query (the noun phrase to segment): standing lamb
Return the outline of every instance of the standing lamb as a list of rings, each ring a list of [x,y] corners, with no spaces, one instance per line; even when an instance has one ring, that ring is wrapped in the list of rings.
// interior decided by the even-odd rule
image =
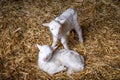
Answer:
[[[38,62],[40,68],[45,71],[49,73],[49,74],[53,74],[57,72],[59,72],[65,70],[65,67],[69,68],[68,69],[68,75],[72,74],[73,72],[77,72],[83,70],[84,66],[84,60],[83,56],[79,55],[79,53],[75,52],[76,51],[66,49],[56,50],[52,48],[53,47],[46,45],[42,45],[44,46],[37,45],[40,51],[39,53]]]
[[[81,42],[83,42],[82,33],[81,27],[80,26],[77,20],[77,11],[73,9],[70,8],[68,9],[64,12],[58,17],[57,17],[49,23],[44,23],[43,26],[45,26],[49,27],[50,30],[52,34],[53,38],[52,48],[53,47],[55,47],[58,41],[58,39],[61,39],[61,43],[62,43],[65,49],[69,49],[67,45],[66,37],[67,33],[68,35],[72,29],[75,29],[78,35],[80,43]]]

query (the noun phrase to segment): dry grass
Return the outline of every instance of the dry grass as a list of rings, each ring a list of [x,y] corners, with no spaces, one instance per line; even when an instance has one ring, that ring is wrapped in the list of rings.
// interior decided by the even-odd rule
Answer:
[[[77,73],[72,75],[73,79],[78,80],[78,79],[83,80],[120,80],[120,1],[118,0],[1,0],[0,3],[0,80],[50,80],[48,79],[57,80],[72,80],[72,78],[68,77],[66,74],[66,72],[62,72],[57,74],[53,76],[51,76],[40,70],[37,64],[38,48],[37,50],[36,43],[43,44],[41,45],[46,44],[50,45],[52,42],[52,37],[48,28],[42,26],[42,23],[51,21],[53,19],[57,16],[59,15],[68,8],[70,7],[75,8],[77,9],[78,13],[79,22],[82,27],[83,31],[84,42],[85,43],[81,44],[78,42],[78,38],[76,32],[74,31],[71,32],[71,36],[69,36],[69,45],[70,49],[80,52],[85,58],[85,67],[84,71]],[[63,48],[62,44],[59,48]]]

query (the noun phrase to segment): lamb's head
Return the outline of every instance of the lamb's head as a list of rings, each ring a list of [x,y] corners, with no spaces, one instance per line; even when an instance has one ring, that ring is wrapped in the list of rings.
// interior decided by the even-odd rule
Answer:
[[[46,45],[42,45],[42,46],[37,44],[38,49],[40,50],[39,53],[39,57],[45,62],[49,61],[51,59],[53,52],[56,48],[57,47],[52,48],[51,46]]]
[[[62,24],[66,21],[65,20],[61,20],[57,18],[54,20],[53,20],[49,23],[44,23],[43,26],[45,26],[49,27],[50,30],[53,35],[54,36],[56,37],[60,37],[61,33]]]

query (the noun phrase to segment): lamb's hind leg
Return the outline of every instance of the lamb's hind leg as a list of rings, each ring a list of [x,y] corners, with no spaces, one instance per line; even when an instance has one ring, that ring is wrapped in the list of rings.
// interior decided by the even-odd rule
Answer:
[[[80,43],[81,42],[83,42],[82,31],[80,27],[81,26],[76,25],[76,28],[75,29],[78,35]]]
[[[57,67],[56,71],[53,73],[59,73],[57,72],[63,71],[67,68],[63,66],[58,66],[60,67]]]
[[[77,13],[76,13],[73,18],[74,24],[75,29],[78,35],[80,43],[81,42],[83,42],[82,31],[82,30],[77,20]]]
[[[74,80],[72,76],[71,75],[73,72],[74,71],[70,68],[68,68],[68,70],[67,75]]]

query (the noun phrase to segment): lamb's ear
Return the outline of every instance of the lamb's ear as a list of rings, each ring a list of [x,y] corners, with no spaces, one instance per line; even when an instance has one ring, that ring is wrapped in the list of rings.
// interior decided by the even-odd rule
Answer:
[[[44,23],[41,25],[48,27],[49,27],[49,23]]]
[[[65,21],[65,19],[62,19],[58,21],[61,23],[62,25]]]
[[[41,45],[37,44],[38,49],[40,50],[41,49]]]

